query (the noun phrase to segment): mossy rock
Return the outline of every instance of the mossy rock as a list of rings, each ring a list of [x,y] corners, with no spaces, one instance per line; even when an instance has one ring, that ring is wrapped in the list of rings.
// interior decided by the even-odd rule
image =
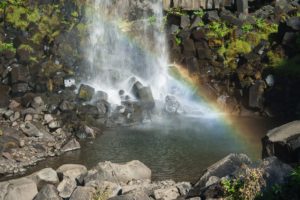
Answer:
[[[61,64],[53,62],[54,61],[48,61],[42,64],[42,69],[41,71],[44,76],[49,77],[53,75],[57,72],[61,70],[62,70],[63,66]]]

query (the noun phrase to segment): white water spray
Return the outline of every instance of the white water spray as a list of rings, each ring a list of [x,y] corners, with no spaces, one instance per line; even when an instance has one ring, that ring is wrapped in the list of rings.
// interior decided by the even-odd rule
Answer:
[[[109,96],[109,101],[116,104],[120,104],[120,99],[118,94],[119,90],[129,91],[131,86],[129,79],[134,77],[146,85],[151,87],[155,99],[163,101],[166,95],[171,93],[176,95],[182,105],[190,105],[188,110],[204,112],[208,111],[207,107],[196,103],[191,100],[191,92],[172,77],[168,75],[168,55],[164,29],[164,22],[162,1],[156,0],[91,0],[93,8],[89,18],[90,23],[89,34],[90,44],[86,51],[91,71],[91,77],[88,83],[97,89],[107,92]]]

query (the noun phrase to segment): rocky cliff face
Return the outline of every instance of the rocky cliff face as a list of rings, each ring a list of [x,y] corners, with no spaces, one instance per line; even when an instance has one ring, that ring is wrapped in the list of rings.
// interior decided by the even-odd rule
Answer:
[[[250,115],[254,113],[265,116],[288,116],[296,119],[299,112],[299,93],[296,88],[299,83],[299,72],[296,68],[299,64],[299,13],[299,3],[279,1],[275,4],[267,5],[247,13],[241,14],[237,11],[230,11],[225,9],[206,11],[201,10],[195,11],[187,11],[180,9],[172,9],[167,12],[167,28],[170,52],[170,61],[181,66],[182,69],[187,70],[194,79],[200,90],[205,93],[209,98],[217,103],[228,112],[241,115]]]

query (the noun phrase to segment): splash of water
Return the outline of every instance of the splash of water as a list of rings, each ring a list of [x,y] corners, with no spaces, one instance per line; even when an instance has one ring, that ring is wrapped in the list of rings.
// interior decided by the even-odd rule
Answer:
[[[109,101],[116,104],[120,103],[118,92],[120,90],[130,91],[132,84],[129,80],[134,77],[146,85],[150,86],[155,99],[163,101],[166,95],[171,93],[180,98],[180,103],[193,107],[188,110],[207,112],[208,110],[207,106],[201,105],[192,100],[194,91],[188,89],[168,73],[168,56],[165,33],[163,28],[164,24],[163,10],[162,1],[156,0],[92,0],[93,11],[89,18],[90,22],[89,36],[90,44],[87,50],[87,56],[90,64],[91,74],[89,84],[99,90],[106,91],[109,95]]]

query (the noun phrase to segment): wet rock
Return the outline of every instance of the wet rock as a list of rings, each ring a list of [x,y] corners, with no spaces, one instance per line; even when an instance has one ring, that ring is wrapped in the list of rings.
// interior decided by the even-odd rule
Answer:
[[[143,108],[148,109],[153,109],[155,105],[155,103],[151,88],[149,87],[144,87],[140,82],[136,82],[132,88],[132,92],[135,96],[136,98],[140,100],[141,103]]]
[[[179,110],[180,104],[177,100],[175,96],[169,95],[168,94],[165,98],[165,111],[170,114],[174,114],[177,113],[178,108]]]
[[[85,101],[90,101],[93,97],[95,93],[95,89],[90,86],[82,84],[79,89],[78,96],[79,99]]]
[[[66,177],[62,180],[57,187],[58,193],[59,191],[59,196],[63,198],[70,198],[77,185],[75,180],[71,179]]]
[[[264,91],[266,87],[266,85],[264,81],[256,81],[254,85],[250,87],[249,92],[249,106],[253,108],[262,108],[263,106],[263,100],[264,102],[263,95]]]
[[[175,199],[180,195],[177,188],[175,187],[167,187],[169,188],[165,188],[154,190],[154,195],[155,199],[167,200],[171,200]]]
[[[74,164],[66,164],[61,166],[56,170],[56,171],[60,179],[68,178],[78,181],[81,185],[83,182],[83,180],[85,176],[86,176],[88,172],[86,167],[82,165]]]
[[[189,27],[190,25],[190,19],[188,15],[183,15],[182,14],[181,19],[180,27],[184,29]]]
[[[184,39],[182,43],[183,49],[183,55],[188,58],[191,57],[195,56],[196,55],[196,51],[194,43],[195,42],[191,39]]]
[[[51,168],[45,168],[29,176],[28,178],[32,179],[36,184],[38,188],[42,188],[45,184],[51,184],[55,185],[59,183],[59,180],[56,171]]]
[[[151,171],[149,168],[139,161],[135,160],[124,164],[117,164],[109,162],[101,162],[93,169],[89,171],[87,176],[85,179],[85,183],[99,179],[105,181],[114,182],[118,181],[119,182],[125,182],[125,183],[132,180],[147,179],[151,179]]]
[[[62,152],[66,152],[76,150],[81,148],[79,143],[76,139],[72,139],[64,145],[61,150]]]
[[[276,128],[269,131],[262,141],[263,145],[263,157],[275,156],[279,158],[281,160],[287,163],[299,163],[300,161],[300,136],[299,132],[300,128],[300,121],[294,121],[289,123],[288,123]]]
[[[62,200],[62,199],[59,195],[57,189],[54,185],[48,184],[46,184],[46,186],[45,184],[34,199],[35,200]]]
[[[94,97],[95,100],[98,101],[103,101],[101,100],[105,101],[108,101],[108,94],[106,92],[102,91],[97,91]]]
[[[96,190],[94,188],[90,187],[77,187],[73,193],[72,194],[70,198],[70,200],[88,200],[93,199],[94,195],[96,192]]]
[[[22,179],[17,179],[10,181],[8,181],[8,186],[7,183],[3,183],[5,184],[3,188],[1,188],[1,182],[0,184],[0,188],[4,190],[2,191],[0,191],[1,194],[4,194],[5,200],[31,200],[35,197],[38,192],[35,182],[27,178],[20,178]]]

